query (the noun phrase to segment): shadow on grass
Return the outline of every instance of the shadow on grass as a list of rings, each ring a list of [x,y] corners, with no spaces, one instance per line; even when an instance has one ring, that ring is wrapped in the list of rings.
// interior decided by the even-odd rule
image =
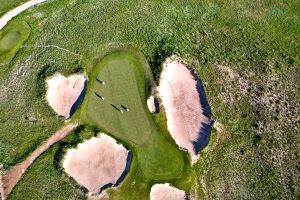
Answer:
[[[166,38],[163,39],[159,41],[157,46],[154,50],[152,55],[149,59],[149,63],[151,68],[152,74],[153,72],[154,80],[158,83],[159,83],[160,75],[162,71],[163,66],[162,66],[166,59],[175,53],[172,47],[170,46],[169,45],[168,39],[164,39]]]
[[[208,103],[202,81],[201,81],[195,73],[196,72],[191,71],[191,73],[195,81],[196,80],[197,81],[196,86],[197,92],[198,90],[198,95],[200,100],[200,104],[202,108],[203,112],[202,114],[209,119],[208,123],[206,123],[202,122],[200,126],[199,135],[200,136],[197,141],[195,141],[193,142],[194,148],[197,153],[204,149],[208,144],[210,139],[210,136],[213,124],[214,124],[214,120],[211,119],[211,109]]]

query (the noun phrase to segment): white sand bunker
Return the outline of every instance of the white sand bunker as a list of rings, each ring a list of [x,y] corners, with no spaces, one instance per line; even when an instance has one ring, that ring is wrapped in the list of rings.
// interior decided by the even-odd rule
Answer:
[[[151,113],[157,113],[159,111],[158,104],[153,96],[150,96],[147,100],[147,104],[148,108]]]
[[[183,64],[177,61],[168,58],[164,66],[164,69],[161,75],[160,85],[158,89],[159,94],[162,98],[162,102],[166,112],[168,129],[171,135],[180,148],[187,149],[191,157],[193,162],[197,160],[197,153],[207,145],[209,139],[211,123],[209,107],[206,101],[204,92],[201,83],[191,71]]]
[[[184,200],[186,199],[186,195],[184,191],[171,186],[170,185],[169,183],[164,183],[166,184],[156,184],[152,186],[150,194],[150,200]]]
[[[48,88],[46,96],[47,100],[49,104],[58,115],[63,116],[66,118],[69,118],[79,105],[77,105],[81,103],[86,88],[86,84],[87,78],[83,75],[73,75],[67,78],[60,74],[59,74],[50,78],[46,81],[47,83]]]
[[[100,134],[100,137],[94,137],[88,140],[83,143],[78,145],[77,149],[69,149],[64,159],[63,166],[66,172],[78,182],[82,186],[88,189],[91,194],[98,194],[103,189],[108,186],[118,184],[120,179],[124,178],[124,173],[126,173],[129,167],[129,151],[125,149],[122,145],[118,144],[115,139],[104,134]]]

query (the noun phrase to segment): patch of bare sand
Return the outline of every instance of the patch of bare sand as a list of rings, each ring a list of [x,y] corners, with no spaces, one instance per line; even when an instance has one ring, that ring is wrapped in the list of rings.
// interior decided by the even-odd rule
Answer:
[[[156,113],[158,109],[156,105],[155,98],[152,96],[150,96],[147,100],[147,104],[148,108],[151,113]]]
[[[123,174],[127,167],[127,159],[129,155],[129,151],[120,144],[117,143],[115,139],[111,137],[101,133],[99,137],[94,137],[88,140],[83,143],[78,145],[77,149],[69,149],[64,159],[63,166],[66,172],[73,178],[82,186],[88,189],[92,195],[99,194],[106,187],[111,185],[115,185]]]
[[[13,18],[18,15],[22,12],[30,8],[31,7],[46,1],[47,0],[31,0],[15,8],[3,15],[0,19],[0,30],[4,27],[5,27],[8,22]]]
[[[160,84],[158,88],[159,95],[161,96],[163,106],[164,106],[167,118],[167,126],[171,135],[179,147],[188,150],[189,153],[193,162],[197,161],[197,153],[206,146],[209,140],[211,126],[212,122],[210,118],[210,111],[208,103],[207,103],[203,87],[200,81],[185,65],[174,59],[168,58],[165,64],[161,75]]]
[[[64,116],[66,119],[70,117],[74,109],[73,109],[79,99],[81,95],[81,94],[85,92],[87,78],[83,75],[78,75],[78,74],[70,76],[67,78],[60,74],[58,74],[46,80],[48,88],[47,91],[46,98],[49,104],[58,115],[63,116]]]
[[[156,184],[152,186],[150,194],[150,200],[184,200],[186,199],[186,195],[184,191],[171,186],[170,185],[169,183],[164,183],[166,184]]]
[[[76,124],[70,124],[65,127],[57,132],[48,139],[40,146],[28,157],[22,162],[9,170],[0,174],[0,191],[3,200],[7,199],[8,196],[14,187],[21,179],[26,170],[30,167],[34,160],[38,157],[44,152],[49,149],[52,145],[66,137],[66,136],[78,126],[77,122]]]

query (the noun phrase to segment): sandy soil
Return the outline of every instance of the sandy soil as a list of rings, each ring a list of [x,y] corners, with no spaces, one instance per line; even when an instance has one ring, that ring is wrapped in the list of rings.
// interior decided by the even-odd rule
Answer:
[[[47,0],[31,0],[15,8],[8,12],[0,18],[0,30],[13,18],[18,15],[22,12],[28,9],[33,6],[43,2]]]
[[[2,187],[0,186],[0,191],[2,195],[3,200],[7,199],[8,195],[9,195],[13,188],[20,180],[25,172],[30,166],[37,157],[38,157],[44,152],[49,149],[49,147],[66,137],[68,134],[78,126],[78,124],[69,124],[62,129],[57,132],[53,135],[47,140],[39,147],[27,158],[22,162],[11,169],[3,173],[0,177],[0,184],[2,183]]]
[[[184,200],[186,199],[186,195],[184,191],[171,186],[170,185],[169,183],[164,183],[166,184],[156,184],[152,186],[150,194],[150,200]]]
[[[64,159],[63,166],[66,172],[73,178],[82,186],[88,189],[92,195],[99,194],[100,191],[106,187],[116,184],[118,180],[121,176],[126,168],[128,154],[129,154],[128,150],[121,145],[117,143],[115,139],[111,137],[101,133],[99,137],[94,137],[88,140],[83,143],[78,145],[77,149],[69,149]]]
[[[83,75],[74,75],[70,76],[67,78],[62,75],[59,74],[47,79],[47,92],[46,97],[49,104],[58,115],[63,116],[66,118],[70,118],[71,112],[72,107],[85,89],[86,80],[87,80],[85,76]]]
[[[160,85],[158,88],[159,95],[161,96],[162,102],[166,112],[168,129],[171,135],[180,148],[187,149],[193,161],[197,160],[197,153],[208,143],[210,131],[209,127],[211,124],[209,107],[206,101],[204,91],[204,89],[201,94],[202,84],[196,77],[185,65],[177,61],[170,59],[168,59],[165,64],[161,76]]]
[[[148,108],[151,113],[155,113],[157,109],[156,110],[155,100],[153,96],[150,96],[147,100],[147,104]]]

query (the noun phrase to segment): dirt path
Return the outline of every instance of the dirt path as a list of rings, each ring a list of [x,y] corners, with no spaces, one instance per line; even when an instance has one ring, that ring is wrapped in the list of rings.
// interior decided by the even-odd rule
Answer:
[[[33,6],[43,2],[47,0],[31,0],[15,8],[3,15],[0,19],[0,29],[1,31],[3,27],[5,27],[8,22],[13,18],[18,15],[22,12],[28,9]]]
[[[3,200],[7,199],[8,196],[14,187],[21,179],[26,170],[30,167],[34,160],[39,157],[42,153],[49,149],[52,145],[66,137],[69,133],[75,129],[79,125],[76,123],[72,124],[70,124],[58,131],[44,142],[41,146],[36,149],[29,157],[19,164],[9,170],[5,172],[0,175],[0,189],[1,195]]]

